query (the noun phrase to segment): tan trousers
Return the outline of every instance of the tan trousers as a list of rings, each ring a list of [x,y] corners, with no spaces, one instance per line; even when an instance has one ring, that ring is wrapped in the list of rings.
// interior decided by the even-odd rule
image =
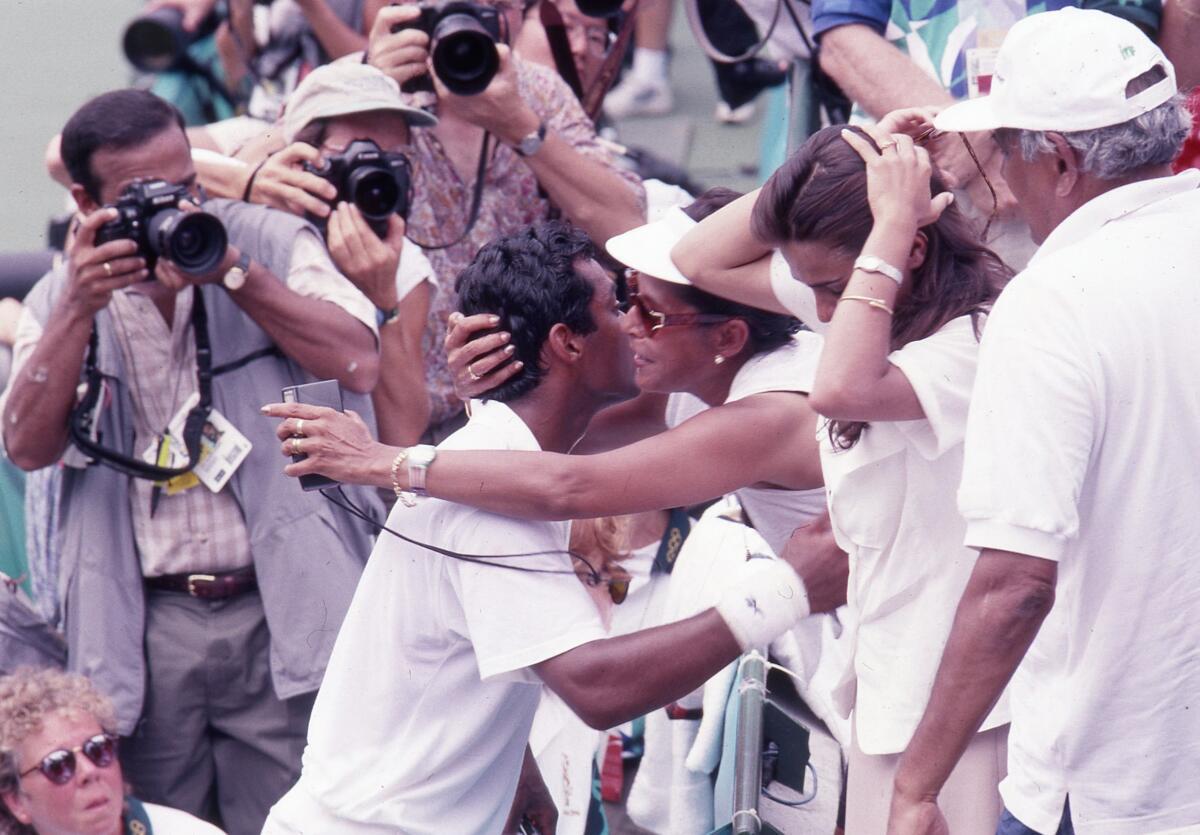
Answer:
[[[947,820],[951,835],[994,835],[1003,809],[997,786],[1006,774],[1008,724],[976,735],[950,776],[939,798],[939,805]],[[885,835],[894,778],[901,754],[867,755],[859,749],[855,731],[849,754],[845,835]]]

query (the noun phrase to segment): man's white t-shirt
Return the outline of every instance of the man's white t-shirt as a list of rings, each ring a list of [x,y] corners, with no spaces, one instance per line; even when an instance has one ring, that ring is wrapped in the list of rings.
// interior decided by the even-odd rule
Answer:
[[[376,833],[492,835],[501,831],[510,808],[543,684],[528,667],[605,635],[597,610],[575,573],[568,554],[568,522],[524,522],[427,497],[411,508],[397,502],[387,526],[410,538],[462,553],[492,557],[491,564],[465,562],[381,533],[340,632],[312,714],[300,781],[272,810],[264,833]],[[441,444],[442,449],[539,449],[536,439],[519,417],[503,403],[477,403],[468,424]],[[536,573],[497,567],[501,563],[553,573]],[[504,559],[497,556],[532,552],[542,554]]]
[[[959,506],[967,522],[966,543],[1058,562],[1056,601],[1010,685],[1012,705],[1008,776],[1000,788],[1006,807],[1023,823],[1042,833],[1056,831],[1067,795],[1078,835],[1141,835],[1181,827],[1200,832],[1200,375],[1195,367],[1200,334],[1200,171],[1115,188],[1084,205],[1054,229],[1028,267],[1009,284],[994,307],[982,345],[968,428]]]
[[[840,547],[850,555],[848,606],[851,610],[853,661],[839,690],[839,708],[845,716],[853,710],[858,745],[865,754],[897,754],[906,748],[924,712],[959,601],[978,555],[962,544],[966,523],[956,511],[956,488],[961,477],[963,440],[980,343],[971,316],[960,316],[924,339],[916,340],[889,354],[888,361],[905,375],[926,414],[921,420],[871,422],[854,446],[844,450],[835,448],[822,422],[819,438],[833,529]],[[986,730],[1008,722],[1007,702],[1004,698],[982,726]]]

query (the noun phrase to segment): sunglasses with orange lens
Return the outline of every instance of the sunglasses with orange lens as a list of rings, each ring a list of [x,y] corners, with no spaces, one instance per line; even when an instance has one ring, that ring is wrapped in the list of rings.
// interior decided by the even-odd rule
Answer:
[[[627,299],[628,311],[636,316],[642,329],[649,337],[666,327],[702,324],[714,324],[730,320],[733,317],[723,314],[689,313],[669,313],[657,310],[650,306],[639,292],[638,273],[631,270],[626,275]]]

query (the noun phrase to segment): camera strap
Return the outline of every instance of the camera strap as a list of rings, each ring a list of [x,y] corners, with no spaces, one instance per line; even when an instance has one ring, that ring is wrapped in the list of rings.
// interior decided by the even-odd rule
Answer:
[[[604,99],[615,80],[623,63],[626,52],[633,37],[637,10],[637,0],[634,0],[624,14],[615,38],[606,55],[591,86],[581,98],[581,104],[588,117],[594,124],[600,113]]]
[[[69,416],[68,427],[71,440],[79,449],[102,464],[132,477],[161,481],[166,481],[190,472],[199,461],[202,431],[212,409],[212,354],[207,325],[207,312],[201,289],[195,287],[191,319],[196,351],[198,402],[187,414],[182,439],[188,455],[187,465],[177,468],[161,467],[111,449],[92,439],[93,421],[97,419],[104,375],[97,366],[98,342],[97,328],[93,323],[84,369],[86,388],[85,395]]]
[[[539,15],[558,73],[568,85],[577,98],[582,102],[584,95],[582,85],[571,49],[563,18],[556,5],[550,2],[539,3]]]
[[[447,243],[439,244],[431,244],[411,239],[424,250],[435,250],[446,249],[461,243],[469,235],[478,219],[481,204],[489,154],[491,134],[485,131],[482,140],[468,220],[465,228],[459,236]]]

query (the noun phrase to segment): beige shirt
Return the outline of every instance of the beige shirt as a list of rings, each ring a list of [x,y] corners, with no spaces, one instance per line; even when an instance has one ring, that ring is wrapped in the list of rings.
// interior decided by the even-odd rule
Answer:
[[[196,390],[195,341],[191,325],[193,290],[178,293],[170,327],[150,299],[135,287],[114,293],[110,304],[134,406],[135,454],[141,455],[155,441]],[[228,486],[215,494],[202,484],[171,496],[163,489],[153,516],[150,508],[154,482],[144,479],[132,479],[130,498],[134,532],[144,576],[180,573],[212,573],[247,566],[252,562],[247,530],[240,508]],[[307,229],[296,238],[285,284],[303,296],[333,302],[377,333],[374,307],[351,282],[337,271],[318,236]],[[43,333],[33,316],[24,314],[19,325],[11,379],[16,379]],[[1,414],[6,398],[0,398]]]

